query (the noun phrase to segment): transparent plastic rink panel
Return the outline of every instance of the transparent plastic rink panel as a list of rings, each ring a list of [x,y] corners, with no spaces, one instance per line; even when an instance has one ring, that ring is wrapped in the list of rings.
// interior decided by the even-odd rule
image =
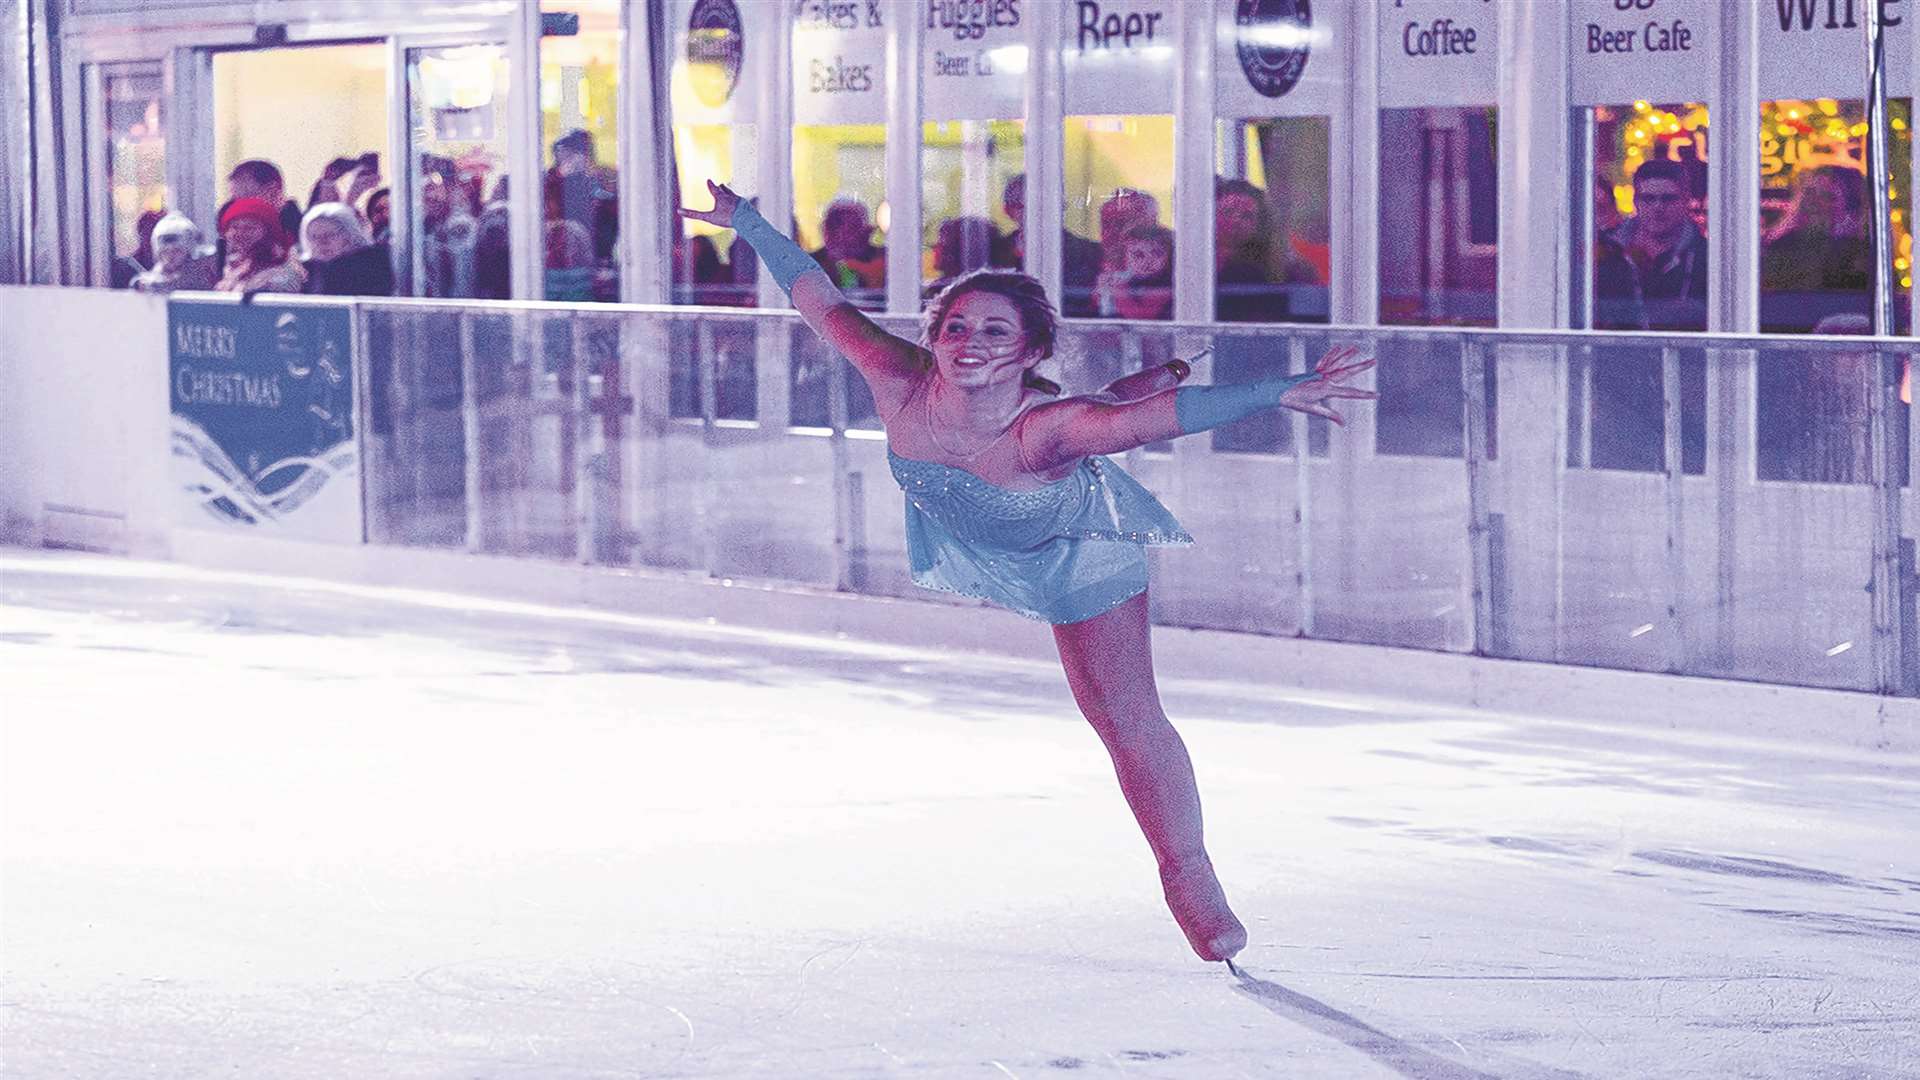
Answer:
[[[1042,372],[1076,395],[1175,358],[1193,360],[1192,384],[1244,382],[1310,368],[1330,349],[1353,345],[1380,362],[1364,379],[1379,401],[1342,403],[1344,426],[1284,409],[1119,457],[1195,535],[1194,547],[1152,548],[1154,617],[1163,624],[1887,693],[1920,693],[1915,628],[1912,342],[1867,339],[1069,321]],[[767,581],[952,604],[972,602],[916,589],[907,577],[902,507],[873,403],[857,373],[790,313],[727,309],[568,309],[544,305],[367,303],[369,510],[373,542]],[[916,319],[879,317],[895,334],[918,335]]]

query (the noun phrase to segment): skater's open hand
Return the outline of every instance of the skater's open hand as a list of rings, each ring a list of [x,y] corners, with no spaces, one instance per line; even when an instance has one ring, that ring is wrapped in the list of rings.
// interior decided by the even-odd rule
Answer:
[[[678,212],[681,216],[705,222],[723,228],[730,228],[733,213],[740,201],[740,197],[724,184],[716,184],[709,179],[706,186],[714,201],[713,210],[704,211],[696,210],[685,207],[678,208]]]
[[[1378,396],[1376,392],[1345,385],[1345,381],[1374,367],[1376,361],[1371,358],[1351,363],[1360,353],[1359,347],[1345,346],[1329,350],[1316,365],[1315,377],[1289,388],[1280,398],[1280,405],[1327,418],[1337,424],[1344,424],[1344,418],[1328,403],[1329,399],[1373,400]]]

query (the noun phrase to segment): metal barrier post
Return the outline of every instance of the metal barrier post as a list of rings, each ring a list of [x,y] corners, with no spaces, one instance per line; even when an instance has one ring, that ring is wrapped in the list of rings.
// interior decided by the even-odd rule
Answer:
[[[711,576],[716,576],[716,484],[712,482],[714,454],[716,449],[717,389],[718,370],[712,321],[696,317],[693,321],[696,353],[695,364],[698,380],[698,393],[701,421],[704,475],[697,496],[698,537],[700,568]]]
[[[1711,351],[1708,372],[1713,438],[1707,465],[1713,478],[1715,525],[1714,637],[1709,670],[1726,671],[1734,667],[1738,626],[1736,585],[1739,565],[1738,515],[1742,486],[1752,473],[1753,445],[1747,429],[1747,390],[1756,378],[1757,354],[1750,351]]]
[[[465,527],[465,545],[468,552],[478,552],[484,549],[483,526],[481,448],[481,411],[478,404],[474,333],[471,316],[467,311],[458,313],[461,384]]]
[[[1872,529],[1872,610],[1873,660],[1878,692],[1892,694],[1906,692],[1912,674],[1903,670],[1907,650],[1902,641],[1904,626],[1901,612],[1912,586],[1902,572],[1901,545],[1901,492],[1903,478],[1898,469],[1897,446],[1892,437],[1893,414],[1898,401],[1901,356],[1875,348],[1868,375],[1870,379],[1869,414],[1870,477],[1875,490]]]
[[[831,471],[833,480],[833,552],[834,586],[837,591],[852,591],[853,585],[849,543],[849,528],[852,515],[850,474],[851,462],[845,435],[849,420],[847,405],[848,385],[848,363],[835,352],[830,356],[828,372],[828,406]]]
[[[1666,530],[1665,546],[1666,600],[1667,625],[1664,646],[1666,670],[1676,673],[1689,670],[1688,628],[1683,614],[1688,594],[1684,494],[1684,460],[1682,442],[1682,408],[1678,348],[1662,347],[1664,479]]]
[[[1473,653],[1491,656],[1496,640],[1492,603],[1493,587],[1492,547],[1486,472],[1488,441],[1487,406],[1485,387],[1486,356],[1484,343],[1478,337],[1469,336],[1461,338],[1461,375],[1463,381],[1466,443],[1464,455],[1467,477],[1469,519],[1467,525],[1470,572],[1468,577]]]
[[[1920,414],[1909,401],[1906,410],[1908,475],[1902,479],[1906,485],[1907,496],[1902,507],[1907,523],[1901,543],[1904,595],[1900,608],[1902,615],[1902,642],[1905,652],[1901,665],[1905,675],[1905,694],[1920,697],[1920,564],[1920,557],[1916,557],[1916,544],[1920,539]],[[1913,351],[1905,358],[1902,383],[1911,397],[1911,381],[1915,368],[1920,366],[1920,351]]]
[[[596,434],[588,384],[588,364],[583,326],[588,320],[576,317],[567,320],[570,337],[572,400],[569,420],[572,428],[574,519],[576,559],[583,564],[592,564],[596,551],[595,518],[594,504],[598,493],[594,472]]]
[[[1306,637],[1315,637],[1315,621],[1311,503],[1310,434],[1308,415],[1297,410],[1288,410],[1295,479],[1293,517],[1296,541],[1296,581],[1298,600],[1298,633]],[[1308,363],[1304,336],[1296,333],[1289,336],[1288,373],[1295,374],[1306,373]]]
[[[358,447],[358,463],[362,531],[360,540],[363,544],[372,542],[375,535],[372,518],[376,501],[373,489],[376,448],[371,422],[372,413],[370,389],[372,382],[370,336],[367,325],[368,314],[359,302],[348,304],[353,344],[351,381],[355,440]]]

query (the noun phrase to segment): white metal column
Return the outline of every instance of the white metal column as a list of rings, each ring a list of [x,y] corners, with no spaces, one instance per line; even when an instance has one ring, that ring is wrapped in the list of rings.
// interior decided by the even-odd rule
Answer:
[[[1711,117],[1714,141],[1720,150],[1711,182],[1720,192],[1721,219],[1711,222],[1713,261],[1711,286],[1717,294],[1712,330],[1753,334],[1759,326],[1760,166],[1759,20],[1765,15],[1760,5],[1728,4],[1722,11],[1721,115]]]
[[[619,208],[621,288],[623,301],[638,303],[668,303],[671,289],[671,217],[675,208],[668,206],[669,170],[674,168],[670,99],[658,79],[669,67],[656,53],[672,41],[671,28],[654,21],[666,15],[664,5],[643,0],[629,0],[623,7],[623,44],[618,113],[622,186]],[[686,193],[696,205],[705,192]]]
[[[921,53],[924,0],[891,0],[885,12],[887,27],[886,76],[888,89],[885,160],[885,189],[890,218],[887,240],[887,311],[902,314],[916,314],[920,310],[922,215],[922,76]]]
[[[539,84],[541,33],[541,14],[538,2],[519,3],[507,29],[509,116],[508,147],[509,204],[512,296],[517,299],[542,299],[542,277],[544,253],[543,201],[541,197],[541,117]]]
[[[1026,6],[1029,64],[1025,106],[1027,120],[1025,220],[1022,224],[1026,262],[1023,270],[1039,279],[1056,304],[1063,302],[1060,240],[1064,178],[1063,143],[1064,74],[1060,38],[1064,4],[1039,3]]]
[[[1379,173],[1380,151],[1378,33],[1383,6],[1371,0],[1356,0],[1350,21],[1354,78],[1348,99],[1350,140],[1347,149],[1346,196],[1349,209],[1344,218],[1346,232],[1335,237],[1346,242],[1346,258],[1334,261],[1346,284],[1334,295],[1333,322],[1363,326],[1377,321],[1379,313]]]
[[[1214,5],[1186,4],[1179,7],[1179,64],[1174,99],[1175,150],[1173,183],[1174,231],[1177,238],[1174,272],[1175,321],[1208,321],[1213,318],[1214,218],[1213,198],[1215,105],[1214,82]]]
[[[1517,328],[1560,328],[1568,325],[1570,291],[1566,253],[1568,224],[1566,168],[1568,160],[1568,10],[1566,0],[1506,0],[1501,5],[1498,135],[1498,326]]]
[[[768,44],[775,58],[758,90],[757,112],[762,154],[759,160],[759,208],[763,216],[783,232],[788,230],[793,217],[792,146],[792,48],[793,4],[778,4],[778,14],[769,20]],[[790,306],[763,259],[760,263],[760,307],[777,308]],[[767,328],[762,329],[763,346]]]

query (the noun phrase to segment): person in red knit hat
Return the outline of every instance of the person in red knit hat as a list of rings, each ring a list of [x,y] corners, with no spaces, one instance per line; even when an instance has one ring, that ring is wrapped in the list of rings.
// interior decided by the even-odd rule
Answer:
[[[299,263],[290,257],[290,241],[280,224],[278,211],[266,201],[258,198],[239,198],[229,203],[219,217],[218,228],[228,250],[224,275],[215,287],[217,291],[252,292],[302,292],[306,275]]]

